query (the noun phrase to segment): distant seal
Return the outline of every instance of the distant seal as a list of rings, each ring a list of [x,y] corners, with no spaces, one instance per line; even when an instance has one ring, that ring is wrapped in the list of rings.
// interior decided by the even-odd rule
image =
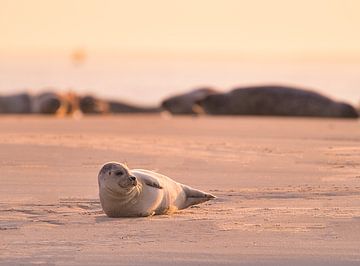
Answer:
[[[356,118],[359,116],[354,107],[346,103],[335,101],[327,97],[313,91],[281,86],[259,86],[255,87],[250,87],[234,89],[228,93],[220,93],[209,95],[196,103],[203,109],[206,114],[215,115],[258,115],[281,116],[327,117],[344,118]]]
[[[114,162],[110,162],[105,164],[101,169],[98,175],[99,193],[101,205],[107,216],[112,217],[123,217],[146,216],[157,214],[164,214],[179,209],[183,209],[193,205],[201,203],[209,200],[215,198],[213,195],[192,188],[174,181],[168,177],[148,170],[136,169],[131,170],[123,164]]]
[[[32,97],[32,113],[45,114],[56,114],[62,105],[64,100],[59,94],[52,92],[43,92]]]
[[[32,100],[30,95],[27,93],[21,93],[17,94],[4,96],[0,96],[0,113],[3,114],[30,114],[32,111],[31,104]]]
[[[216,93],[216,90],[211,88],[199,88],[186,93],[173,96],[166,99],[161,104],[163,109],[171,113],[172,114],[194,114],[198,113],[196,109],[194,109],[195,105],[196,102],[201,100],[205,98],[207,96]]]
[[[91,95],[87,95],[79,97],[79,107],[81,112],[85,114],[100,114],[107,113],[108,111],[108,106],[106,102]]]

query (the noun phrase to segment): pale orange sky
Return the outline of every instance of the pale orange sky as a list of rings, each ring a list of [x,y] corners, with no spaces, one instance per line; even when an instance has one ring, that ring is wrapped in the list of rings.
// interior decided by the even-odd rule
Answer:
[[[272,55],[295,55],[360,56],[360,1],[352,0],[251,0],[247,1],[235,0],[182,0],[178,1],[164,0],[135,0],[129,1],[109,0],[0,0],[0,52],[62,51],[82,47],[92,51],[171,53],[201,53]]]

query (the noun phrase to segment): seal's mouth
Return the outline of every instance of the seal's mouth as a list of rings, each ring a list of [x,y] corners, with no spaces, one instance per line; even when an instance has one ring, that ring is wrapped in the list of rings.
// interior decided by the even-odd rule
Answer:
[[[127,180],[125,178],[125,180],[123,179],[118,181],[118,185],[123,188],[126,189],[131,188],[129,187],[137,186],[138,182],[136,177],[133,176],[129,176]]]

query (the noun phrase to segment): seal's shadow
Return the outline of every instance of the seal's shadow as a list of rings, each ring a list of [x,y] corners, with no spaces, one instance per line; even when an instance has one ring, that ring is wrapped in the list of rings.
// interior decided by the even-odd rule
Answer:
[[[95,222],[98,223],[110,222],[123,221],[129,221],[146,219],[149,217],[121,217],[113,218],[109,217],[104,214],[104,215],[99,216],[95,217]]]

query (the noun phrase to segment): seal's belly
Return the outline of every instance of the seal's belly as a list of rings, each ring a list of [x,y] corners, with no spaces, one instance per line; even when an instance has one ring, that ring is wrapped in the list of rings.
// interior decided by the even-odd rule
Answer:
[[[183,190],[179,184],[175,182],[171,182],[166,184],[163,189],[163,194],[162,199],[160,203],[155,211],[156,214],[159,214],[170,213],[182,208],[182,206],[185,200],[185,195],[183,191]]]
[[[133,208],[138,214],[140,216],[145,216],[152,215],[156,213],[156,209],[160,206],[162,202],[164,197],[164,192],[161,190],[156,188],[145,186],[147,187],[144,187],[142,192],[138,199],[134,199],[134,203]]]
[[[134,209],[141,210],[138,216],[144,216],[158,214],[164,214],[170,212],[177,211],[175,210],[180,209],[184,201],[185,196],[181,188],[175,183],[168,183],[161,189],[156,188],[148,186],[145,186]]]
[[[140,210],[141,208],[141,215],[139,216],[158,214],[164,214],[178,209],[182,209],[183,205],[185,201],[186,197],[181,185],[166,176],[153,172],[147,170],[135,169],[131,173],[136,176],[141,183],[142,184],[141,189],[142,189],[137,202],[135,209]],[[157,186],[151,185],[156,182]]]

